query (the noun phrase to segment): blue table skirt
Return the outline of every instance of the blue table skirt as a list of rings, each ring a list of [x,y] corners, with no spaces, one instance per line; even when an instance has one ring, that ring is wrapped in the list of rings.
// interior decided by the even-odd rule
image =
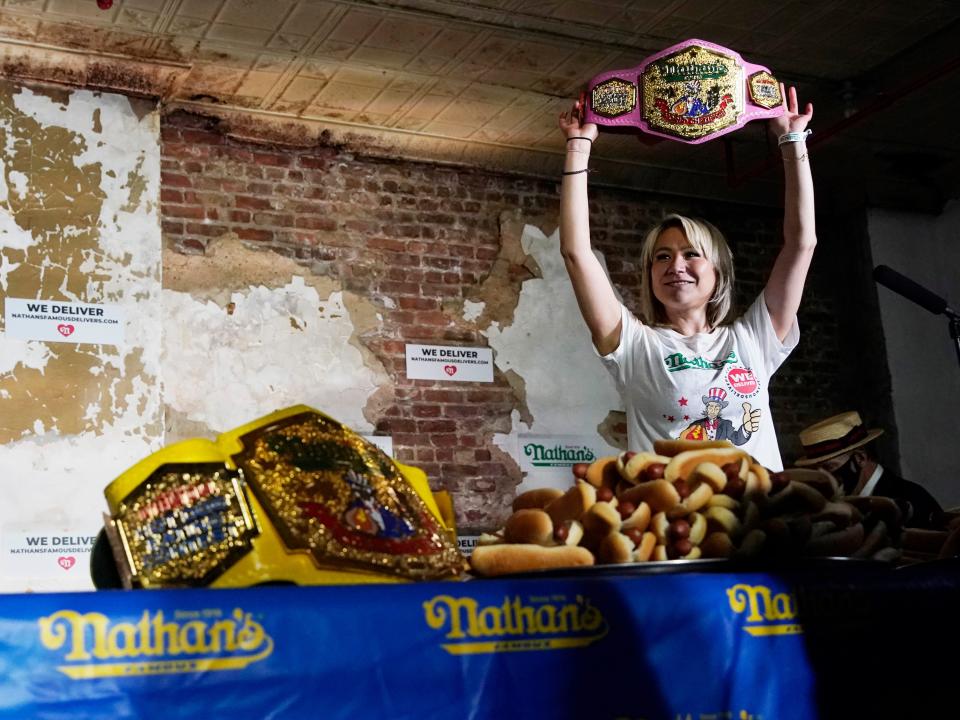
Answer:
[[[952,680],[960,667],[960,576],[955,563],[900,570],[823,565],[778,572],[693,572],[645,575],[582,572],[563,577],[372,586],[264,587],[241,590],[116,591],[0,596],[0,718],[451,718],[605,718],[620,720],[903,717],[960,717]]]

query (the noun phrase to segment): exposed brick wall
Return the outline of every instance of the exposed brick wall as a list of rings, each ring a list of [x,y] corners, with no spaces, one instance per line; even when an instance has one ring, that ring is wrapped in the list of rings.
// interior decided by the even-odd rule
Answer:
[[[396,388],[395,401],[377,421],[377,430],[392,434],[397,458],[424,468],[435,487],[446,487],[470,509],[461,514],[460,523],[474,527],[496,524],[504,515],[513,494],[515,469],[505,466],[490,443],[493,433],[508,431],[515,401],[507,381],[498,375],[494,385],[448,385],[405,379],[404,343],[484,345],[485,341],[472,325],[444,309],[444,301],[459,300],[490,272],[499,253],[499,213],[520,208],[532,217],[557,216],[558,183],[421,164],[362,159],[327,148],[299,151],[261,147],[226,139],[202,118],[177,113],[163,120],[162,214],[165,242],[183,252],[202,252],[211,239],[230,233],[303,262],[306,268],[338,278],[346,288],[377,302],[383,317],[382,327],[362,338],[392,376]],[[629,304],[637,297],[639,241],[645,230],[668,210],[710,217],[729,237],[737,259],[738,303],[743,307],[760,292],[780,242],[780,214],[774,210],[594,188],[591,213],[594,241],[606,256],[611,275]],[[837,299],[828,273],[819,270],[830,258],[830,248],[819,250],[800,316],[802,343],[772,383],[773,408],[786,460],[797,454],[796,430],[848,401],[833,355],[837,344]],[[530,272],[519,266],[509,269],[510,279],[519,284]]]

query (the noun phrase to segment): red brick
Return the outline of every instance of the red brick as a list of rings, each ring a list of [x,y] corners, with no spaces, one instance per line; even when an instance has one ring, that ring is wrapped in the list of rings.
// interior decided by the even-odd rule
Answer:
[[[193,183],[189,177],[180,174],[167,172],[161,172],[161,185],[169,187],[184,187],[189,188],[193,187]]]
[[[190,129],[183,129],[180,134],[183,142],[195,144],[218,145],[223,144],[224,139],[221,134],[209,131]]]
[[[161,223],[161,228],[164,233],[175,235],[179,235],[183,234],[184,226],[182,222],[175,222],[164,219]]]
[[[283,227],[291,227],[294,223],[294,216],[287,214],[261,213],[253,213],[253,222],[258,225],[267,225]]]
[[[270,201],[260,197],[256,197],[240,195],[236,197],[234,203],[235,207],[253,210],[269,210],[273,208]]]
[[[413,417],[426,418],[437,418],[441,416],[441,408],[436,405],[417,405],[412,408]]]
[[[426,420],[417,422],[417,429],[419,433],[427,434],[448,433],[455,433],[458,427],[456,422],[452,420]]]
[[[329,166],[329,159],[324,157],[304,156],[299,156],[297,163],[301,168],[324,170]]]
[[[337,224],[335,220],[329,217],[321,217],[299,216],[294,219],[294,226],[298,228],[315,230],[332,231],[337,230]]]
[[[443,407],[443,412],[444,416],[452,418],[457,418],[476,417],[485,414],[484,406],[478,405],[449,405]]]
[[[253,228],[238,228],[234,230],[240,239],[247,240],[264,242],[273,240],[275,235],[271,232],[266,230]]]
[[[253,162],[259,165],[281,167],[288,167],[291,163],[291,158],[289,154],[253,152]]]
[[[195,254],[203,254],[206,250],[206,242],[198,239],[187,238],[181,241],[180,246],[186,250]]]
[[[425,401],[437,403],[461,403],[465,400],[463,393],[452,390],[435,390],[429,389],[424,391],[423,398]]]
[[[197,235],[207,237],[219,237],[227,232],[227,228],[221,225],[212,223],[188,223],[186,226],[186,233],[189,235]]]
[[[397,302],[401,308],[411,310],[434,310],[438,308],[438,302],[434,299],[422,297],[400,297]]]
[[[205,216],[203,208],[198,206],[190,206],[168,205],[163,210],[165,215],[169,217],[175,217],[195,219],[203,219]]]

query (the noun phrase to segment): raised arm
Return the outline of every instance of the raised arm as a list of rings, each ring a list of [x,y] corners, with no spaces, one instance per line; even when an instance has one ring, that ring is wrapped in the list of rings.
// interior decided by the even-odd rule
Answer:
[[[596,125],[591,123],[580,124],[577,113],[579,102],[570,113],[561,113],[558,123],[566,139],[566,153],[561,193],[560,236],[561,251],[581,313],[588,327],[594,344],[601,356],[608,354],[618,347],[621,326],[620,305],[608,277],[591,247],[587,187],[587,171],[593,142],[598,136]]]
[[[785,339],[795,319],[801,300],[805,282],[816,244],[814,192],[810,163],[805,140],[783,142],[779,147],[783,159],[785,183],[784,218],[784,244],[775,262],[764,292],[766,304],[776,333],[781,342]],[[807,102],[803,114],[799,113],[796,90],[792,86],[787,94],[780,85],[784,101],[784,114],[770,120],[770,130],[778,139],[789,133],[803,134],[813,114],[813,105]]]

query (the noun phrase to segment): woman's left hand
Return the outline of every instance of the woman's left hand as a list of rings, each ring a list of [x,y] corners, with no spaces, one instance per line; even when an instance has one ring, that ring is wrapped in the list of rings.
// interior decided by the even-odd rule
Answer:
[[[789,132],[803,132],[806,128],[813,115],[813,108],[812,103],[807,103],[803,113],[799,113],[799,106],[797,98],[796,88],[792,86],[786,92],[782,83],[780,87],[783,100],[782,105],[784,112],[780,116],[774,117],[769,120],[770,131],[778,138],[782,135]]]

